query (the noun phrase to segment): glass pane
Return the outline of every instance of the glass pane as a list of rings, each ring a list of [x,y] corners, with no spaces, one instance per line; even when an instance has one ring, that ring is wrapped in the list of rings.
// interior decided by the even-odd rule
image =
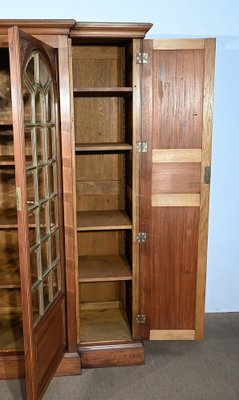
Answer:
[[[45,203],[41,205],[39,210],[40,222],[40,233],[42,239],[48,232],[49,231],[48,226],[49,215],[48,214],[48,203]]]
[[[32,57],[28,63],[26,68],[26,72],[27,76],[30,81],[31,84],[34,84],[35,80],[34,71],[35,71],[34,64],[34,57]]]
[[[30,245],[31,247],[38,242],[38,235],[37,222],[37,218],[36,213],[37,212],[33,211],[28,214],[29,233]]]
[[[38,278],[38,261],[39,263],[38,256],[38,250],[40,249],[36,249],[30,253],[30,259],[31,275],[31,279],[32,285],[37,282]]]
[[[46,168],[44,167],[40,167],[42,168],[38,168],[38,186],[39,196],[39,200],[42,200],[46,198],[47,197],[46,182]]]
[[[35,203],[35,171],[29,171],[26,176],[27,194],[27,204],[30,206]]]
[[[57,164],[53,163],[48,166],[48,180],[49,190],[49,194],[57,192],[56,188],[56,165]]]
[[[44,129],[40,128],[36,128],[37,138],[37,146],[36,144],[37,152],[37,161],[40,162],[44,161],[45,160],[44,155]]]
[[[52,229],[57,226],[58,226],[58,221],[57,216],[58,218],[57,212],[57,208],[58,202],[57,204],[58,198],[59,197],[56,197],[51,200],[50,201],[50,223],[51,229]]]
[[[52,273],[52,277],[53,293],[53,298],[59,292],[61,288],[60,287],[60,264],[56,264],[58,265],[53,269]]]
[[[50,267],[49,253],[48,252],[49,248],[49,244],[48,239],[41,244],[41,249],[42,267],[42,275],[44,275]]]
[[[44,97],[42,93],[38,91],[35,95],[35,122],[38,123],[36,122],[40,123],[40,122],[44,123]]]
[[[40,287],[38,287],[34,293],[32,295],[32,306],[33,320],[33,324],[40,316]]]
[[[49,122],[54,123],[54,91],[53,84],[51,83],[46,94],[46,121]]]
[[[44,307],[44,311],[46,308],[50,303],[50,276],[48,275],[43,281],[43,293]]]
[[[51,129],[47,129],[47,139],[48,151],[47,149],[48,155],[48,159],[56,158],[55,149],[55,128],[49,128]]]
[[[34,130],[26,130],[25,133],[25,152],[26,162],[26,166],[30,166],[34,164]]]
[[[44,87],[49,79],[50,76],[48,70],[45,60],[40,55],[39,60],[39,79],[42,86]]]
[[[52,264],[53,264],[55,260],[59,257],[59,231],[56,231],[55,233],[51,235],[51,256]]]
[[[24,90],[23,94],[24,110],[24,122],[27,123],[31,123],[32,121],[32,107],[31,98],[31,94],[25,87]]]

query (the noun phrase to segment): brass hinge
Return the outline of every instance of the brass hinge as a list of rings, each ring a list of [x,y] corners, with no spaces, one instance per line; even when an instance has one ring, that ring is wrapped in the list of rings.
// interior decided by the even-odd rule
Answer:
[[[136,144],[136,152],[140,153],[144,153],[148,151],[148,148],[147,141],[138,141]]]
[[[136,234],[136,240],[138,243],[142,243],[146,242],[147,238],[147,236],[146,232],[140,232]]]
[[[21,189],[20,187],[16,187],[16,199],[17,211],[22,211],[22,202],[21,193]]]
[[[138,324],[142,325],[146,324],[146,315],[144,314],[139,314],[136,316],[136,320]]]
[[[210,184],[211,174],[211,167],[209,166],[205,166],[204,173],[204,183],[206,184]]]
[[[136,64],[147,64],[148,62],[148,53],[144,52],[137,52],[136,55]]]

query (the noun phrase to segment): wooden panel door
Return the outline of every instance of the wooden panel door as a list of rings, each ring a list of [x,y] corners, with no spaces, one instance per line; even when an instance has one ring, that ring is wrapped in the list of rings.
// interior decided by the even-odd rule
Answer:
[[[204,325],[204,307],[209,195],[209,183],[207,177],[210,166],[211,155],[212,104],[214,71],[215,43],[213,39],[194,40],[144,40],[144,51],[148,53],[148,64],[143,64],[143,96],[142,141],[148,141],[148,152],[142,154],[141,167],[140,215],[142,230],[147,233],[147,242],[141,245],[140,270],[141,305],[140,312],[146,315],[146,323],[139,328],[142,338],[159,339],[199,339],[203,337]]]
[[[19,251],[20,257],[21,292],[24,339],[25,363],[27,398],[33,400],[42,398],[48,384],[65,352],[66,341],[65,328],[65,303],[63,262],[64,258],[62,246],[63,242],[61,172],[60,153],[60,136],[58,118],[58,98],[56,74],[57,68],[56,51],[21,31],[17,27],[9,28],[9,42],[14,141],[14,150],[16,170]]]

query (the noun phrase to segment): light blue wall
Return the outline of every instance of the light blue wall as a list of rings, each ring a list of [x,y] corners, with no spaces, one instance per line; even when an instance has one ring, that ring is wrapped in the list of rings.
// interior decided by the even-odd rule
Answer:
[[[239,0],[233,0],[143,0],[119,0],[115,1],[103,0],[73,1],[75,0],[41,0],[36,2],[11,0],[1,2],[0,13],[0,18],[71,18],[83,21],[129,21],[152,22],[154,26],[147,37],[217,37],[214,122],[210,218],[206,311],[210,312],[217,311],[239,311],[239,149],[239,46]]]

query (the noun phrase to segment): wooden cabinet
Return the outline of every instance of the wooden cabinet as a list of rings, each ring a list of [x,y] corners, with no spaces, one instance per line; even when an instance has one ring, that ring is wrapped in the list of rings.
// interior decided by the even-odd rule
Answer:
[[[1,251],[0,270],[0,377],[7,378],[23,376],[25,366],[28,398],[41,398],[52,375],[79,374],[83,367],[143,364],[144,359],[143,339],[199,339],[203,337],[209,187],[214,61],[215,44],[213,39],[151,40],[143,39],[152,24],[77,23],[73,20],[19,21],[1,20],[0,25],[0,244]]]

